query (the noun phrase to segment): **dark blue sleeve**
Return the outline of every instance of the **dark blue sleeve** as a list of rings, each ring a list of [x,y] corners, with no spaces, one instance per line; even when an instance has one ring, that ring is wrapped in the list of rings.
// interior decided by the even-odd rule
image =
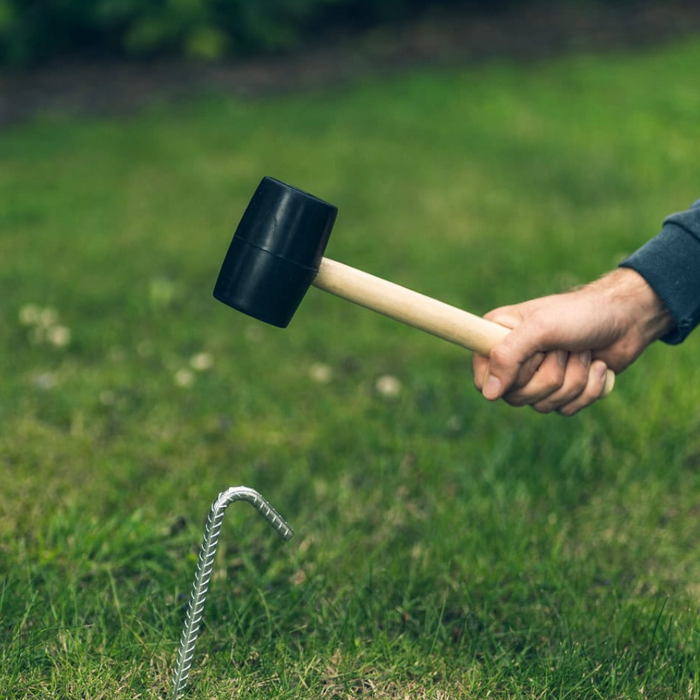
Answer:
[[[624,267],[630,268],[641,274],[662,300],[669,310],[676,324],[676,328],[661,340],[672,345],[681,343],[700,322],[700,199],[686,211],[674,214],[665,219],[661,232],[620,264]]]

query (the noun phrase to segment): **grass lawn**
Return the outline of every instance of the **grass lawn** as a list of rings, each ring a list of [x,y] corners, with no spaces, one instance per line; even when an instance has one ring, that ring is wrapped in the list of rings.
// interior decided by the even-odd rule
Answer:
[[[244,483],[265,495],[297,531],[290,543],[281,542],[249,506],[236,503],[226,516],[188,698],[509,698],[700,698],[700,393],[699,336],[674,349],[658,343],[619,379],[613,396],[571,420],[487,403],[471,388],[469,353],[312,289],[287,331],[266,327],[213,301],[211,290],[235,225],[262,175],[276,176],[336,204],[341,210],[327,255],[480,314],[501,304],[564,289],[604,272],[658,230],[663,217],[698,198],[699,44],[694,41],[639,52],[573,57],[528,66],[494,63],[466,69],[424,70],[341,89],[250,101],[210,96],[176,107],[160,105],[128,118],[47,118],[0,133],[0,698],[161,698],[168,690],[206,514],[218,491]],[[393,395],[376,388],[384,375],[395,378]]]

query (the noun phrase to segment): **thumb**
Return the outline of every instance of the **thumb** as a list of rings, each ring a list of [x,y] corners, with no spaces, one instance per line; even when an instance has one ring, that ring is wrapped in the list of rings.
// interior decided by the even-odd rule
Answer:
[[[482,393],[488,400],[495,400],[500,398],[517,383],[519,385],[525,384],[534,374],[544,358],[543,351],[549,349],[543,342],[544,338],[542,330],[538,328],[538,324],[524,320],[511,331],[500,343],[493,347],[489,355],[489,363],[484,377]]]

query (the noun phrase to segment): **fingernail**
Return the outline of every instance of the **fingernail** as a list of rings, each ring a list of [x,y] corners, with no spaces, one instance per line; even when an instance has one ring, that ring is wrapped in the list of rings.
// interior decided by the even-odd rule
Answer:
[[[501,386],[501,382],[498,378],[493,375],[489,374],[484,385],[482,392],[485,398],[490,399],[494,399],[498,397],[500,392]]]
[[[607,366],[602,362],[596,364],[594,369],[595,375],[598,379],[603,379],[607,372]]]
[[[579,358],[581,362],[584,366],[588,366],[590,364],[591,360],[591,355],[590,351],[586,351],[579,353]]]
[[[557,359],[558,363],[561,367],[565,367],[567,363],[568,357],[568,352],[562,350],[558,350],[560,351],[557,351]]]

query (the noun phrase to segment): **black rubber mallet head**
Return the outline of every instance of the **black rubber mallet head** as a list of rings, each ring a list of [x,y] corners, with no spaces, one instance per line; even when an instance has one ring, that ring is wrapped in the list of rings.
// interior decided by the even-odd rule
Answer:
[[[244,214],[229,248],[214,290],[214,296],[224,303],[264,322],[283,328],[287,326],[319,270],[322,258],[337,214],[337,208],[313,196],[270,177],[265,177],[259,185]]]
[[[273,178],[265,177],[257,188],[238,226],[221,269],[213,295],[225,304],[267,323],[280,327],[287,327],[310,284],[345,299],[484,355],[511,331],[507,328],[408,289],[323,257],[337,213],[335,206]],[[604,394],[612,390],[615,375],[609,370]]]

